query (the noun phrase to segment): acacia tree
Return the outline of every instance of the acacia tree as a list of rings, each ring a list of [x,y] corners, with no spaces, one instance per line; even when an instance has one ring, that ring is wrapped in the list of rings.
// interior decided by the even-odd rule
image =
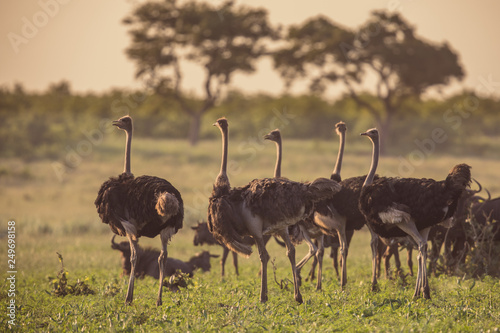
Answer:
[[[122,22],[131,26],[132,45],[126,50],[128,56],[136,62],[137,68],[136,76],[141,79],[158,94],[175,98],[191,119],[189,135],[190,143],[194,145],[198,140],[202,115],[215,105],[222,92],[230,83],[233,74],[238,71],[248,73],[255,72],[255,61],[266,53],[265,40],[274,37],[276,34],[268,22],[267,11],[241,6],[235,7],[232,1],[226,1],[217,7],[205,2],[190,1],[180,4],[175,0],[165,0],[163,1],[150,1],[140,6]],[[189,97],[183,86],[183,68],[188,62],[202,67],[204,72],[203,86],[203,95],[202,99]]]
[[[321,16],[307,20],[304,24],[290,27],[286,37],[287,44],[274,53],[274,65],[288,86],[298,78],[310,79],[310,87],[312,91],[323,92],[327,85],[336,82],[342,82],[350,95],[360,107],[364,107],[372,114],[381,130],[383,142],[382,147],[386,147],[385,141],[390,135],[391,124],[394,116],[400,112],[404,102],[410,98],[420,97],[429,87],[448,84],[452,77],[461,80],[464,74],[457,55],[447,43],[437,44],[415,36],[415,29],[411,26],[397,13],[388,13],[381,11],[373,11],[369,20],[357,30],[350,30],[334,23],[327,18]],[[372,96],[361,89],[362,83],[369,78],[375,78],[375,93],[377,98],[375,102],[366,98]]]

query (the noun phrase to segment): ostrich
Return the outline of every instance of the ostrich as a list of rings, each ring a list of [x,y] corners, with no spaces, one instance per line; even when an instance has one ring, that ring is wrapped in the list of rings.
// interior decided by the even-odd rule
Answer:
[[[302,303],[302,297],[300,293],[296,271],[295,256],[295,249],[289,238],[288,227],[303,219],[312,213],[315,202],[329,197],[340,190],[340,185],[336,182],[323,178],[317,179],[311,183],[303,183],[295,182],[282,178],[273,178],[255,179],[245,186],[238,188],[231,188],[226,172],[227,166],[228,144],[228,121],[224,118],[220,118],[213,124],[220,129],[222,136],[222,148],[223,152],[220,172],[215,181],[208,208],[208,226],[215,238],[232,250],[248,257],[252,252],[251,246],[242,242],[243,236],[248,235],[253,237],[258,248],[261,264],[261,282],[260,301],[265,303],[268,299],[267,290],[267,266],[269,255],[265,247],[263,236],[269,234],[281,236],[286,245],[288,258],[291,264],[294,286],[294,298],[298,303]]]
[[[378,163],[379,155],[379,133],[375,128],[361,134],[366,136],[372,141],[373,147],[372,161],[369,173],[365,180],[359,200],[359,207],[373,231],[383,237],[400,237],[409,235],[418,244],[418,270],[414,297],[419,297],[422,292],[425,299],[430,299],[430,291],[428,283],[426,268],[427,250],[427,240],[430,228],[439,223],[450,223],[456,210],[459,199],[471,182],[470,166],[463,164],[456,165],[449,173],[445,181],[436,181],[432,179],[400,178],[389,178],[373,180]]]
[[[308,218],[300,221],[296,224],[289,227],[289,232],[291,240],[294,245],[298,245],[304,241],[308,244],[309,250],[305,257],[298,263],[296,267],[300,283],[300,271],[310,258],[316,255],[317,261],[319,261],[318,257],[320,256],[322,261],[324,251],[323,246],[323,232],[317,227],[314,224],[311,217]],[[275,129],[268,134],[264,136],[264,139],[272,141],[276,143],[277,151],[277,156],[274,174],[275,178],[281,178],[282,147],[282,141],[281,134],[279,129]],[[318,271],[317,290],[321,290],[321,283],[322,265],[320,265]]]
[[[340,137],[338,156],[331,178],[340,181],[342,189],[330,199],[322,201],[316,205],[314,216],[314,223],[326,234],[333,237],[338,237],[340,245],[341,265],[340,283],[343,288],[347,282],[347,273],[346,262],[348,247],[353,231],[361,229],[366,223],[365,219],[359,210],[358,203],[361,187],[366,176],[359,176],[341,180],[341,169],[342,162],[345,143],[345,133],[347,129],[345,123],[341,122],[335,125],[337,133]],[[371,234],[372,264],[372,289],[376,289],[376,270],[377,236],[370,230]]]
[[[131,247],[131,271],[125,304],[132,304],[137,254],[138,238],[142,236],[153,238],[159,234],[162,245],[161,253],[158,258],[160,278],[159,289],[156,303],[158,307],[162,302],[162,282],[165,275],[167,256],[167,245],[173,235],[183,226],[183,203],[180,193],[166,180],[152,176],[142,176],[134,178],[130,170],[130,156],[132,133],[132,120],[129,116],[125,116],[112,123],[126,132],[126,143],[124,172],[117,177],[112,177],[101,185],[95,203],[99,215],[103,223],[108,224],[113,232],[118,235],[127,237]]]

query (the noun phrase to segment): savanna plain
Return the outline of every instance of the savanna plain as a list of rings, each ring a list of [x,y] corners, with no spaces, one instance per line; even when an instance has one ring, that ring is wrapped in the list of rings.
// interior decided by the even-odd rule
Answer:
[[[303,280],[301,288],[304,304],[294,302],[290,265],[283,248],[273,240],[267,243],[272,262],[269,266],[269,302],[259,303],[259,258],[256,248],[249,259],[239,257],[240,275],[236,276],[230,260],[226,263],[226,277],[220,277],[219,259],[213,258],[211,272],[196,271],[188,286],[175,293],[165,290],[162,307],[155,306],[158,281],[148,277],[136,281],[133,304],[129,306],[124,304],[128,278],[121,276],[120,254],[110,248],[111,230],[100,221],[93,203],[101,183],[123,170],[124,133],[116,131],[106,134],[102,140],[70,167],[64,161],[42,160],[26,162],[13,158],[0,161],[0,233],[1,261],[0,316],[1,328],[22,332],[108,331],[113,332],[201,332],[227,331],[330,332],[339,331],[362,332],[497,332],[500,328],[500,283],[498,278],[487,276],[474,279],[467,276],[430,276],[431,300],[412,299],[415,277],[380,278],[380,292],[370,292],[371,265],[370,236],[365,228],[355,233],[349,251],[347,264],[348,282],[342,291],[330,260],[325,254],[322,291],[317,291],[313,282]],[[168,248],[168,256],[184,260],[204,249],[220,255],[223,249],[216,246],[193,247],[193,232],[190,227],[205,218],[209,194],[220,165],[220,140],[206,140],[191,148],[186,141],[134,138],[132,146],[132,172],[136,175],[155,175],[169,180],[182,194],[185,207],[184,227],[173,238]],[[455,156],[434,152],[411,156],[382,156],[377,173],[383,175],[424,177],[442,180],[456,163],[467,163],[472,166],[473,176],[495,196],[500,194],[500,155]],[[290,179],[306,181],[330,175],[338,149],[336,140],[285,140],[282,174]],[[238,138],[229,142],[229,176],[233,186],[240,186],[255,178],[272,176],[275,158],[275,145],[255,137],[245,141]],[[343,178],[365,174],[370,166],[371,146],[367,139],[351,135],[348,139],[342,172]],[[95,294],[56,296],[53,282],[62,268],[57,253],[62,256],[68,284],[85,283]],[[8,221],[15,221],[15,297],[9,294],[8,240],[7,233]],[[7,304],[15,299],[15,325],[9,324]],[[140,245],[160,248],[160,239],[141,238]],[[297,260],[306,254],[308,246],[297,245]],[[308,262],[301,275],[305,278],[310,266]],[[411,145],[408,152],[419,148]],[[404,273],[409,270],[403,262]]]

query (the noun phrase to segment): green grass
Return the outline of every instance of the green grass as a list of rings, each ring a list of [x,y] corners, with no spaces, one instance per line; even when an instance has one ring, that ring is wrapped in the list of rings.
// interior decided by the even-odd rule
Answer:
[[[136,282],[133,306],[124,306],[128,278],[120,277],[121,270],[119,254],[110,248],[111,231],[98,218],[93,203],[98,188],[106,178],[121,173],[123,160],[123,133],[112,133],[74,168],[60,181],[53,169],[53,161],[38,161],[26,164],[15,159],[1,160],[0,165],[0,217],[2,223],[0,248],[7,249],[7,221],[16,220],[16,330],[37,332],[74,331],[139,331],[150,332],[173,331],[296,331],[300,332],[333,331],[379,332],[396,331],[458,331],[462,332],[497,331],[500,327],[500,282],[490,277],[475,280],[443,276],[430,278],[432,300],[412,299],[415,277],[408,277],[406,281],[380,279],[381,291],[377,293],[369,292],[371,268],[370,263],[369,235],[365,230],[355,233],[349,252],[347,288],[341,291],[329,259],[325,259],[323,291],[316,291],[312,283],[305,281],[301,289],[305,304],[299,305],[293,300],[291,283],[283,290],[274,282],[273,269],[269,263],[269,301],[265,304],[258,303],[260,279],[257,275],[260,263],[257,252],[247,259],[240,258],[240,276],[236,278],[230,259],[226,265],[226,277],[221,280],[218,259],[212,259],[212,270],[207,273],[198,272],[193,279],[193,285],[179,293],[164,292],[164,306],[157,308],[155,302],[158,282],[150,277]],[[206,141],[190,148],[186,142],[137,139],[133,141],[132,170],[135,175],[148,174],[163,177],[171,181],[182,193],[186,209],[185,226],[173,239],[169,247],[169,256],[185,260],[202,249],[221,254],[220,247],[193,247],[191,225],[206,217],[207,199],[220,164],[220,141]],[[283,175],[296,180],[309,180],[331,174],[338,143],[327,141],[301,141],[285,140]],[[275,146],[268,142],[263,143],[250,139],[231,141],[229,175],[233,186],[243,185],[254,178],[271,176],[274,166]],[[500,194],[500,157],[440,156],[433,154],[417,164],[411,176],[443,179],[454,164],[465,162],[472,166],[473,176],[495,195]],[[61,268],[56,252],[63,254],[69,284],[84,279],[96,291],[96,295],[55,297],[48,277],[55,277]],[[371,145],[361,139],[347,144],[342,173],[345,178],[368,172]],[[291,279],[290,266],[283,249],[271,239],[267,248],[275,261],[277,281]],[[0,321],[1,327],[7,327],[6,304],[12,298],[7,295],[7,253],[0,264],[2,279]],[[398,175],[404,155],[381,158],[379,173]],[[160,240],[142,238],[139,243],[159,248]],[[307,247],[303,244],[296,249],[298,260],[306,253]],[[117,288],[119,292],[114,295],[109,291]]]

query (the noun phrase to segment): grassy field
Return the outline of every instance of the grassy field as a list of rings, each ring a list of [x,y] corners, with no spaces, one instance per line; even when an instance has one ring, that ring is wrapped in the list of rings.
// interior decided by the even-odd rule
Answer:
[[[365,230],[355,233],[349,253],[347,288],[342,292],[330,263],[325,260],[324,289],[318,293],[311,282],[305,282],[301,289],[305,303],[299,306],[293,299],[291,284],[282,290],[275,281],[269,264],[269,301],[265,304],[259,304],[259,260],[256,252],[248,259],[240,258],[240,276],[236,277],[230,263],[226,265],[227,276],[221,280],[218,259],[212,259],[212,271],[196,274],[188,288],[178,293],[165,292],[163,306],[157,309],[155,302],[158,282],[150,277],[137,282],[132,306],[124,306],[127,279],[120,276],[121,271],[119,254],[110,248],[111,231],[98,219],[93,202],[100,184],[110,176],[119,174],[122,170],[124,142],[123,133],[116,131],[105,135],[102,141],[92,143],[83,137],[79,146],[68,147],[59,161],[38,161],[27,163],[14,159],[0,161],[0,247],[7,250],[7,221],[15,220],[16,262],[16,325],[12,329],[22,331],[178,331],[293,331],[304,332],[327,331],[459,331],[463,332],[496,331],[500,328],[500,282],[489,277],[479,280],[440,276],[430,278],[432,300],[412,299],[415,278],[388,280],[382,279],[380,293],[369,292],[370,263],[369,235]],[[185,226],[174,238],[169,247],[169,256],[185,260],[203,248],[192,246],[193,232],[189,227],[206,217],[207,199],[220,164],[220,141],[206,141],[193,148],[183,141],[135,139],[132,146],[132,171],[136,176],[144,174],[156,175],[170,180],[181,192],[185,203]],[[472,167],[473,176],[495,195],[500,195],[500,156],[486,152],[488,158],[459,156],[443,156],[411,145],[407,156],[382,157],[379,167],[379,174],[443,179],[451,167],[458,163],[469,163]],[[283,175],[293,180],[310,180],[331,174],[337,151],[337,141],[284,141]],[[243,185],[254,178],[271,176],[274,168],[275,145],[255,138],[230,141],[229,175],[233,186]],[[347,142],[342,174],[344,178],[366,173],[369,167],[371,146],[366,138],[356,138]],[[55,277],[61,268],[56,252],[63,255],[69,283],[84,280],[95,291],[95,295],[55,297],[48,277]],[[291,273],[285,250],[271,240],[268,249],[275,262],[277,281],[290,281]],[[5,255],[1,262],[2,287],[0,293],[2,308],[0,319],[2,327],[8,327],[6,304],[13,298],[8,295],[7,251]],[[160,240],[143,238],[139,243],[159,248]],[[305,254],[307,247],[303,244],[297,248],[297,259]],[[207,248],[213,253],[221,254],[220,247]]]

